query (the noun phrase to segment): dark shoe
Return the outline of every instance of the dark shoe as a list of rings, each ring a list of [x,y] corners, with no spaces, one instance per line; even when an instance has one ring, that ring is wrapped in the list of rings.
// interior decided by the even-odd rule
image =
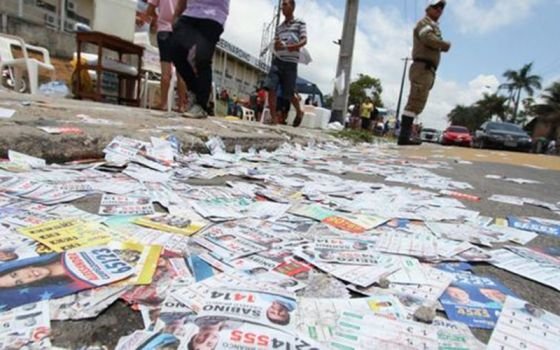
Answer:
[[[413,122],[414,118],[407,116],[403,115],[401,121],[401,127],[398,139],[398,145],[402,146],[407,145],[411,145],[410,140],[411,142],[410,137],[411,135]]]

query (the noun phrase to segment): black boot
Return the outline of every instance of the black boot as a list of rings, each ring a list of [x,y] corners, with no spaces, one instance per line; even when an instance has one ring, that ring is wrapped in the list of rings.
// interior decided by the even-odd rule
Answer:
[[[403,114],[401,122],[401,128],[400,133],[398,139],[398,145],[402,146],[409,145],[419,145],[422,143],[419,139],[411,139],[412,129],[414,119],[413,117],[405,116]]]

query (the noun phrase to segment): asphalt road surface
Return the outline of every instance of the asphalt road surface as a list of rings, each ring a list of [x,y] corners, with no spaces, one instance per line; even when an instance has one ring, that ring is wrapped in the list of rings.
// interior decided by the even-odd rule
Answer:
[[[560,158],[540,155],[450,147],[426,144],[420,147],[405,148],[400,152],[404,156],[427,157],[434,159],[448,160],[453,169],[434,169],[434,173],[470,183],[475,190],[463,191],[483,198],[480,202],[463,201],[470,209],[477,210],[483,215],[494,217],[505,217],[509,215],[534,216],[559,220],[560,217],[549,210],[533,206],[519,206],[497,203],[486,199],[493,194],[511,195],[534,198],[554,203],[560,201]],[[135,330],[143,327],[140,315],[121,302],[117,302],[94,320],[52,322],[52,340],[54,345],[74,349],[84,346],[104,345],[112,349],[120,337],[128,334]],[[513,291],[517,296],[553,313],[560,314],[559,294],[555,290],[486,264],[475,264],[474,271],[478,275],[496,278]],[[541,235],[530,243],[529,247],[555,247],[560,249],[560,239]],[[522,185],[484,178],[488,174],[535,180],[542,183]],[[94,197],[74,203],[82,209],[95,213],[98,208],[100,197]],[[354,174],[346,174],[341,177],[373,182],[382,182],[384,178]],[[484,342],[488,342],[491,332],[484,330],[473,330],[474,334]],[[216,179],[211,181],[198,181],[192,184],[205,185],[224,184],[226,179]],[[456,162],[461,159],[472,161],[472,164],[461,164]]]

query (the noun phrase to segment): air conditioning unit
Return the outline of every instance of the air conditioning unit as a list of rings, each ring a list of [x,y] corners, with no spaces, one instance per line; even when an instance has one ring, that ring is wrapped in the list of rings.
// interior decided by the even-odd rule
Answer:
[[[57,19],[56,16],[48,14],[45,14],[44,16],[44,20],[47,27],[56,28],[58,27]]]
[[[68,11],[77,12],[77,6],[75,2],[68,1],[66,4],[66,10]]]

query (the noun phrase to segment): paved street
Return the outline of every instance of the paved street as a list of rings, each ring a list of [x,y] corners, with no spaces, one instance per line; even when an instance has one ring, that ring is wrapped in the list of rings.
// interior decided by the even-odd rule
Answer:
[[[500,203],[486,200],[493,194],[499,194],[535,198],[555,203],[559,200],[560,186],[558,179],[560,167],[560,158],[556,157],[485,150],[474,150],[426,144],[420,147],[400,149],[401,156],[415,159],[419,157],[448,162],[452,169],[434,169],[435,173],[472,184],[475,189],[462,192],[479,196],[483,199],[479,202],[462,201],[471,209],[479,211],[484,215],[495,217],[505,217],[509,215],[534,216],[559,220],[557,216],[547,209],[531,206],[518,206]],[[112,348],[120,337],[142,327],[142,322],[139,314],[132,311],[123,303],[119,301],[108,309],[97,320],[53,322],[53,340],[55,345],[76,348],[80,345],[89,345],[102,344]],[[521,298],[525,299],[553,313],[559,314],[558,292],[540,284],[486,264],[475,264],[474,272],[479,275],[497,278]],[[541,184],[517,184],[484,178],[489,174],[536,180]],[[547,247],[560,248],[560,241],[555,238],[540,236],[528,245],[532,247]],[[80,208],[96,214],[100,196],[79,201],[74,203]],[[374,183],[383,182],[383,177],[355,174],[344,174],[342,178],[366,181]],[[197,185],[222,185],[232,177],[211,180],[197,180],[190,183]],[[484,330],[474,330],[473,332],[482,342],[487,342],[491,332]],[[459,164],[458,160],[471,160],[474,164]]]

